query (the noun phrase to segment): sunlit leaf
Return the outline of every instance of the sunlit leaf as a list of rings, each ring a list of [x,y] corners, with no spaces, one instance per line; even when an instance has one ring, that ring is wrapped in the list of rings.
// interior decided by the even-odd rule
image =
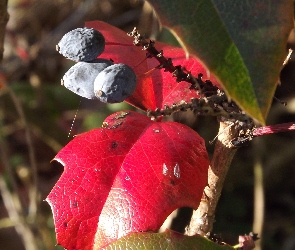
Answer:
[[[64,172],[46,199],[51,206],[53,212],[57,239],[57,243],[68,249],[98,249],[131,232],[157,231],[169,214],[179,207],[188,207],[197,208],[201,199],[204,187],[207,183],[207,175],[209,162],[203,139],[194,131],[188,127],[179,123],[151,121],[148,117],[135,112],[117,112],[105,120],[102,128],[92,130],[77,136],[56,155],[55,159],[64,166]]]
[[[187,236],[167,229],[165,233],[132,233],[122,238],[105,248],[103,250],[119,250],[123,249],[136,250],[152,250],[156,249],[175,250],[233,250],[234,248],[230,246],[226,245],[220,245],[213,242],[208,239],[203,237],[199,235],[191,236]]]
[[[293,26],[293,0],[261,0],[243,1],[221,0],[148,0],[154,7],[163,25],[168,27],[176,36],[188,53],[201,59],[212,73],[217,77],[228,95],[250,115],[263,123],[268,113],[275,89],[278,82],[280,72],[286,53],[287,38]]]

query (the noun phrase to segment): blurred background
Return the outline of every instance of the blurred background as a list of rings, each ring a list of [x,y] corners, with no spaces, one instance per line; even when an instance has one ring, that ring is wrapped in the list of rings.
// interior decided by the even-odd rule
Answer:
[[[64,74],[74,63],[64,58],[55,51],[55,46],[65,33],[77,27],[83,27],[85,21],[102,20],[126,31],[131,31],[135,25],[141,33],[156,39],[175,44],[175,39],[165,30],[160,31],[159,24],[153,11],[146,2],[133,0],[8,0],[9,21],[6,30],[3,60],[0,69],[0,246],[0,250],[37,250],[63,249],[56,244],[52,215],[49,205],[44,200],[58,179],[63,170],[62,166],[52,160],[58,151],[70,141],[73,135],[99,127],[108,115],[118,110],[134,108],[125,103],[109,105],[79,97],[60,85],[60,80]],[[261,240],[257,242],[257,249],[275,249],[290,250],[295,248],[295,131],[281,134],[265,136],[254,140],[249,145],[238,150],[228,174],[222,195],[217,209],[214,233],[220,234],[224,241],[233,245],[238,243],[238,235],[243,235],[252,231],[260,233]],[[267,121],[267,125],[295,121],[295,54],[282,71],[280,84],[275,95],[282,101],[289,102],[286,107],[278,101],[274,101]],[[217,134],[218,124],[214,117],[195,117],[190,111],[167,118],[184,123],[197,130],[206,139],[208,151],[212,154],[214,146],[209,143]],[[172,229],[183,232],[192,210],[186,208],[179,211],[171,225]],[[295,48],[295,34],[291,33],[288,48]]]

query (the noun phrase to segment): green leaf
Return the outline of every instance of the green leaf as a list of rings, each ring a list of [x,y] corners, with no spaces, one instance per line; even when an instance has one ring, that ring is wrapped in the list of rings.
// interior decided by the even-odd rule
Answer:
[[[230,246],[226,245],[219,245],[199,235],[191,236],[186,236],[177,232],[171,230],[167,230],[163,233],[131,233],[102,249],[107,250],[119,250],[124,249],[133,250],[151,250],[155,249],[176,250],[233,250],[234,248]]]
[[[187,52],[200,58],[212,73],[220,80],[227,95],[251,116],[264,124],[278,81],[281,68],[286,55],[287,38],[293,26],[293,0],[257,0],[243,1],[221,0],[148,0],[154,7],[163,25],[170,29]]]

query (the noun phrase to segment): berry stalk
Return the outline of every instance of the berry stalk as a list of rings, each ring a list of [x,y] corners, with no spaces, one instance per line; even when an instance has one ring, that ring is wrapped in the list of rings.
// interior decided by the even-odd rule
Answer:
[[[166,58],[163,51],[159,51],[154,47],[155,42],[150,40],[151,41],[147,41],[143,36],[142,37],[135,27],[132,32],[126,34],[134,38],[133,44],[137,46],[142,46],[143,50],[147,51],[147,56],[155,58],[159,63],[158,68],[164,68],[164,70],[170,72],[175,77],[177,82],[184,81],[191,83],[191,89],[201,90],[202,93],[206,92],[210,92],[212,94],[217,92],[218,88],[213,85],[211,81],[202,81],[202,75],[198,76],[196,79],[189,71],[185,70],[185,68],[180,65],[175,66],[170,58]]]

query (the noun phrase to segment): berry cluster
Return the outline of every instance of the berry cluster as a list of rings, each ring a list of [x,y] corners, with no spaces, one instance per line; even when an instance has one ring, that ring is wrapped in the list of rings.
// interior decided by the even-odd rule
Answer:
[[[67,58],[77,62],[77,63],[68,70],[63,77],[62,84],[71,91],[78,95],[89,99],[93,99],[97,98],[101,101],[107,103],[118,103],[123,101],[129,97],[134,91],[136,87],[136,76],[133,70],[128,66],[124,64],[116,64],[111,60],[100,58],[96,58],[104,51],[105,45],[105,40],[102,34],[97,30],[90,28],[77,28],[65,34],[56,47],[58,52]]]

